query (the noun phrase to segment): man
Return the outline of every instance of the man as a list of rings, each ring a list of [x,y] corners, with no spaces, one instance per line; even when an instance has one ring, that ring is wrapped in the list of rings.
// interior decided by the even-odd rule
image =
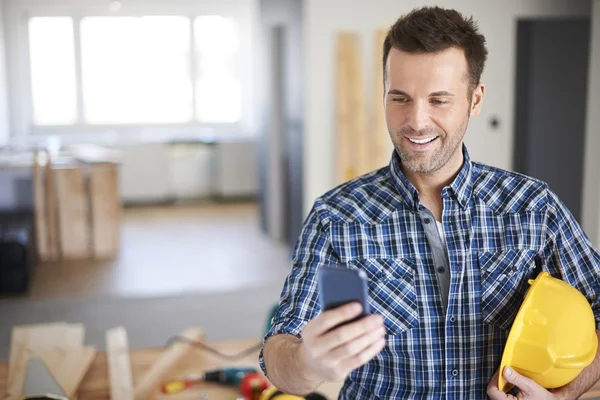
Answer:
[[[284,391],[300,394],[312,391],[323,381],[346,379],[340,394],[341,399],[400,399],[445,398],[449,399],[516,398],[498,390],[498,368],[508,333],[529,284],[542,270],[571,284],[586,296],[593,308],[598,327],[600,323],[600,257],[567,209],[544,182],[470,161],[463,139],[470,117],[480,114],[485,91],[480,79],[487,55],[484,37],[478,33],[475,23],[455,11],[435,7],[418,9],[399,19],[390,29],[384,43],[385,116],[395,151],[389,166],[346,183],[317,199],[308,217],[293,256],[293,265],[282,292],[279,311],[265,340],[260,362],[267,376]],[[358,315],[361,310],[357,303],[320,313],[315,274],[323,264],[364,270],[369,278],[370,306],[374,314],[330,331],[333,327]],[[517,385],[520,399],[576,399],[600,377],[600,360],[599,356],[573,382],[552,392],[507,368],[503,371],[507,381]]]

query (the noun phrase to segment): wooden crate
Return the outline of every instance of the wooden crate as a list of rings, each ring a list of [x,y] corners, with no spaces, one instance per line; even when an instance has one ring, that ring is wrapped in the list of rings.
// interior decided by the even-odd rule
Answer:
[[[35,153],[33,166],[36,228],[36,243],[40,261],[114,258],[118,253],[120,245],[121,206],[119,188],[119,164],[110,157],[101,157],[102,153],[77,152],[51,160],[47,152],[42,150]]]

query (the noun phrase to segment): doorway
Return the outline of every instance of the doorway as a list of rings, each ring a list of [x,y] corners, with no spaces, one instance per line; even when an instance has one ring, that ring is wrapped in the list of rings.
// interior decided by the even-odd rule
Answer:
[[[566,20],[542,19],[519,20],[517,27],[517,46],[514,170],[546,182],[564,203],[579,222],[581,218],[583,179],[585,130],[588,79],[590,23],[588,18]]]

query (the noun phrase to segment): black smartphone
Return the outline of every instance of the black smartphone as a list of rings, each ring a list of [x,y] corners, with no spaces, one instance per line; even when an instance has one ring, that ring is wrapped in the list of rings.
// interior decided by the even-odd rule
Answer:
[[[359,302],[362,306],[362,313],[357,317],[349,321],[347,321],[333,328],[334,329],[338,327],[355,321],[370,314],[368,299],[368,288],[366,275],[364,271],[331,266],[319,267],[317,275],[319,296],[322,311],[326,311],[341,306],[350,302]]]

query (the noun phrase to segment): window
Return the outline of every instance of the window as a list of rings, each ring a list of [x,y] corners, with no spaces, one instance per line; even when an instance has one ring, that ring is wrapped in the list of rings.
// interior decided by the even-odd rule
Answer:
[[[234,20],[218,16],[199,16],[192,20],[182,16],[147,16],[139,17],[117,16],[92,16],[80,19],[78,29],[74,29],[74,20],[68,17],[37,17],[30,20],[29,31],[33,116],[35,125],[65,125],[174,124],[194,122],[211,123],[235,123],[241,119],[241,75],[239,57],[239,34]],[[77,81],[81,83],[81,100],[77,99]],[[77,47],[81,49],[79,59],[76,55]],[[77,70],[81,75],[78,81]]]
[[[67,17],[58,17],[54,18],[32,18],[29,23],[29,32],[32,98],[34,123],[40,125],[53,125],[72,124],[76,122],[77,115],[76,108],[76,94],[73,24],[72,19]]]
[[[240,79],[237,72],[239,44],[238,39],[233,21],[217,16],[203,16],[195,19],[194,25],[195,41],[195,50],[197,54],[196,91],[196,112],[200,121],[205,122],[215,122],[222,121],[233,122],[239,120],[241,113],[241,102]],[[215,36],[221,40],[214,40]]]
[[[84,99],[84,118],[86,123],[99,124],[162,123],[179,123],[191,121],[193,117],[192,90],[190,70],[190,21],[183,17],[88,17],[81,20],[81,46],[82,80]]]

